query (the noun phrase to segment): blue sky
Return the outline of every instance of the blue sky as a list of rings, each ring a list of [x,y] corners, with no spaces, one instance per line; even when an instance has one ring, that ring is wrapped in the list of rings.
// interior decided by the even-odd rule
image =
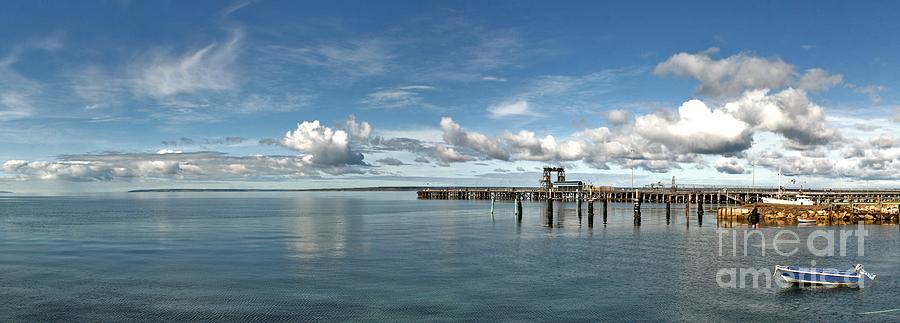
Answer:
[[[1,4],[0,23],[0,189],[20,192],[103,191],[151,187],[319,187],[392,185],[536,185],[536,169],[543,165],[563,165],[581,178],[602,185],[628,186],[632,167],[638,185],[669,181],[750,185],[754,169],[758,185],[774,185],[778,170],[807,186],[896,186],[900,171],[900,139],[893,131],[900,121],[897,93],[900,25],[892,15],[898,5],[891,2],[761,2],[724,4],[717,2],[498,2],[410,2],[144,1],[50,2],[20,1]]]

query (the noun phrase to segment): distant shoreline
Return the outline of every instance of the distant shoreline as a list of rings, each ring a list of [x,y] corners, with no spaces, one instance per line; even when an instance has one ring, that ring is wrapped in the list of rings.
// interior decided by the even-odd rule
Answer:
[[[411,186],[398,186],[394,187],[370,187],[348,188],[323,188],[301,189],[202,189],[180,188],[158,189],[143,189],[129,190],[128,193],[179,192],[310,192],[333,191],[418,191],[426,188],[427,187]]]
[[[0,191],[0,194],[11,194],[14,192],[6,191]]]

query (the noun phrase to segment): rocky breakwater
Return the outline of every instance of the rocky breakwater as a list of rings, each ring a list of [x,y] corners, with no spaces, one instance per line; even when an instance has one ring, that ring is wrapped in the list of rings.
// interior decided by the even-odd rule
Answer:
[[[736,207],[718,208],[717,217],[723,220],[735,220],[750,223],[752,219],[753,209],[756,208],[761,223],[796,223],[800,219],[816,219],[817,223],[845,224],[862,222],[867,223],[898,223],[900,219],[900,208],[897,202],[890,203],[867,203],[819,205],[784,205],[766,204],[744,205]]]

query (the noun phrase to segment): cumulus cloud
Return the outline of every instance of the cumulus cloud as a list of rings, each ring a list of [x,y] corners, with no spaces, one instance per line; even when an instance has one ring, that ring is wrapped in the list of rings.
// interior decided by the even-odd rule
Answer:
[[[583,130],[571,135],[567,140],[557,140],[552,134],[541,138],[531,131],[521,131],[516,134],[505,132],[496,139],[487,139],[487,135],[469,132],[465,132],[465,136],[459,134],[461,127],[450,119],[446,117],[442,125],[447,131],[447,144],[479,152],[471,147],[480,147],[481,151],[486,151],[488,146],[495,156],[504,157],[500,158],[481,153],[477,156],[502,160],[526,160],[552,162],[567,162],[581,160],[593,168],[608,169],[610,163],[626,167],[642,168],[654,172],[664,172],[674,168],[680,168],[680,163],[702,163],[702,159],[694,154],[675,151],[659,143],[652,142],[634,133],[632,127],[620,128],[613,132],[606,127]],[[438,159],[448,162],[452,161],[456,162],[474,160],[471,156],[465,156],[455,150],[446,151],[453,148],[440,145]],[[476,134],[475,140],[462,140],[457,137],[467,137]],[[460,145],[460,143],[469,143],[469,145]]]
[[[355,116],[351,114],[345,122],[344,127],[349,133],[352,139],[359,142],[366,142],[368,139],[372,131],[372,127],[367,121],[357,122]]]
[[[441,130],[443,131],[443,138],[446,143],[473,150],[494,159],[505,160],[510,160],[509,152],[505,150],[497,140],[480,133],[474,132],[467,132],[457,123],[451,117],[442,117],[440,123]]]
[[[781,170],[782,174],[790,176],[797,175],[812,175],[832,177],[836,175],[834,161],[825,157],[805,157],[801,155],[788,155],[780,152],[770,151],[765,151],[757,160],[757,164],[774,170]]]
[[[359,165],[364,164],[363,161],[364,156],[360,153],[351,150],[349,136],[344,130],[336,130],[320,125],[319,120],[311,121],[306,121],[299,123],[297,129],[287,132],[281,139],[280,144],[284,147],[306,153],[304,160],[317,165]]]
[[[749,148],[752,142],[752,134],[747,123],[738,119],[722,109],[711,110],[701,100],[690,100],[678,108],[678,115],[674,117],[660,113],[641,116],[636,119],[634,126],[637,133],[648,140],[664,144],[671,148],[688,152],[708,154],[734,152]]]
[[[584,151],[581,141],[565,141],[559,142],[551,135],[541,138],[536,137],[535,133],[523,130],[516,134],[507,132],[501,135],[501,137],[513,153],[515,158],[521,160],[552,161],[572,161],[582,159]]]
[[[615,109],[604,113],[604,114],[609,124],[614,125],[623,125],[628,123],[631,117],[631,112],[623,109]]]
[[[830,88],[843,82],[843,76],[839,74],[831,74],[820,68],[809,69],[798,78],[794,66],[778,58],[765,58],[743,53],[736,54],[722,59],[714,59],[710,55],[718,52],[718,48],[712,48],[706,51],[698,53],[677,53],[655,67],[654,72],[658,75],[673,75],[681,77],[696,79],[700,82],[698,93],[715,97],[733,97],[739,95],[748,90],[775,89],[790,86],[809,91],[818,91]]]
[[[801,145],[815,145],[827,143],[839,137],[839,133],[835,129],[828,127],[825,121],[825,110],[809,100],[805,91],[789,88],[771,95],[765,90],[748,91],[738,100],[725,105],[724,109],[738,118],[756,128],[780,134],[786,138]]]
[[[138,68],[135,83],[135,88],[139,93],[156,98],[163,98],[185,93],[191,93],[199,91],[221,91],[231,89],[236,85],[237,77],[232,69],[241,49],[241,42],[244,34],[242,29],[235,29],[229,39],[222,43],[213,43],[199,49],[194,50],[184,54],[175,56],[163,54],[157,54],[148,62]]]
[[[474,160],[474,158],[460,154],[453,148],[438,144],[435,149],[437,156],[441,161],[449,163],[454,162],[465,162]]]
[[[503,102],[491,105],[488,109],[489,117],[496,119],[500,119],[508,117],[512,117],[531,116],[529,117],[541,116],[541,114],[532,110],[527,100],[518,100]]]
[[[840,74],[831,74],[823,69],[819,68],[814,68],[806,71],[806,73],[801,77],[797,83],[797,87],[809,91],[820,91],[828,89],[843,83],[843,76]]]
[[[742,174],[746,171],[744,167],[737,158],[729,157],[721,157],[715,162],[715,166],[716,170],[722,173],[731,174]]]

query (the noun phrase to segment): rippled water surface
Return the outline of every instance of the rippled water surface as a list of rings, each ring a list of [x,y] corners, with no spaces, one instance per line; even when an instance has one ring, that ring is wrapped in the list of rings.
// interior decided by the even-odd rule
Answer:
[[[612,204],[605,224],[598,203],[591,218],[584,203],[580,216],[575,203],[556,203],[549,212],[546,203],[526,203],[523,221],[517,224],[511,203],[499,203],[493,220],[489,213],[490,201],[419,201],[413,192],[369,193],[149,193],[75,197],[0,197],[0,321],[112,321],[131,320],[304,321],[308,320],[369,321],[619,320],[712,321],[733,320],[900,321],[900,311],[871,313],[900,308],[900,231],[897,226],[868,226],[862,255],[857,254],[858,240],[849,238],[847,257],[815,257],[802,245],[796,256],[778,256],[770,245],[760,245],[758,233],[750,241],[747,256],[739,240],[737,256],[732,254],[732,234],[742,239],[751,229],[718,227],[712,209],[700,220],[693,209],[686,218],[680,205],[674,206],[668,222],[662,205],[645,205],[639,227],[634,224],[630,205]],[[810,264],[843,267],[859,262],[879,277],[864,289],[724,288],[717,285],[717,271],[729,268],[769,269],[776,264]],[[802,240],[823,227],[766,227],[758,230],[769,241],[781,230],[795,231]]]

